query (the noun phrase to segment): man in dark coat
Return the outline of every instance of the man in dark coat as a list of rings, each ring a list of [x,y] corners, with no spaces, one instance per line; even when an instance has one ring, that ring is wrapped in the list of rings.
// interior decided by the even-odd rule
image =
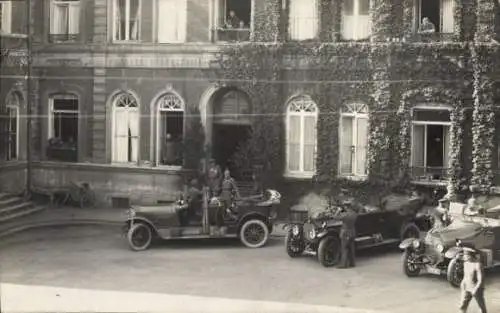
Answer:
[[[355,266],[355,241],[356,235],[355,224],[358,216],[357,207],[354,203],[348,201],[343,204],[345,208],[344,212],[340,212],[338,216],[342,221],[342,226],[340,231],[341,249],[341,256],[340,261],[339,268],[349,268]]]
[[[219,165],[216,164],[214,159],[210,159],[209,164],[207,171],[207,182],[211,196],[212,197],[218,196],[220,192],[222,177],[222,171]]]

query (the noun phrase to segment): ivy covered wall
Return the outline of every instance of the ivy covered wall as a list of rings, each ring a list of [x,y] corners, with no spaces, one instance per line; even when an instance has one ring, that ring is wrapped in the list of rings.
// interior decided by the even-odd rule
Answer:
[[[370,113],[368,164],[370,182],[403,186],[409,182],[410,134],[411,108],[418,103],[446,104],[452,107],[451,147],[450,152],[452,168],[449,173],[448,192],[454,195],[471,183],[480,185],[485,192],[491,187],[493,176],[491,170],[495,122],[492,114],[495,92],[491,85],[494,74],[498,72],[500,57],[497,44],[491,40],[496,37],[497,14],[495,0],[456,0],[455,31],[450,41],[421,43],[408,35],[413,25],[413,0],[386,1],[380,0],[371,1],[372,35],[370,42],[339,42],[341,1],[323,0],[319,2],[320,29],[318,39],[305,42],[286,42],[287,10],[282,10],[281,1],[272,0],[263,5],[256,14],[256,19],[263,22],[256,30],[253,42],[228,46],[220,59],[219,77],[249,94],[255,114],[252,137],[246,149],[240,155],[264,166],[270,177],[281,177],[284,169],[285,107],[289,98],[297,93],[311,96],[318,106],[320,112],[317,129],[316,177],[324,181],[338,180],[338,135],[340,107],[348,101],[361,101],[369,105]],[[467,115],[472,110],[473,158],[465,154]],[[472,167],[471,175],[463,171]]]

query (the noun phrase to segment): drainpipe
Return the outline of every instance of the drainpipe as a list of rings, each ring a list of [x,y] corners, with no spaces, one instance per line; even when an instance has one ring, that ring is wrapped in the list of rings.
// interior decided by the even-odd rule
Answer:
[[[26,191],[29,196],[31,193],[32,161],[32,150],[31,152],[32,140],[31,136],[32,134],[32,115],[32,89],[31,85],[32,65],[32,47],[31,24],[31,0],[26,0],[26,8],[27,30],[27,38],[26,42],[27,48],[27,68],[26,79],[27,99],[26,103],[27,107],[27,129],[26,142],[27,164]]]

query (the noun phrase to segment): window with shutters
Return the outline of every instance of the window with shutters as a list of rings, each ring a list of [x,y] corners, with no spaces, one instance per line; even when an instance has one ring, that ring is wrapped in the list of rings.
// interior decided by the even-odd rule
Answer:
[[[0,34],[9,34],[11,33],[12,21],[12,5],[11,1],[0,1]]]
[[[53,42],[58,42],[73,41],[77,40],[80,32],[80,20],[81,0],[51,0],[50,15],[50,34],[49,39]]]
[[[21,106],[22,97],[19,92],[11,92],[7,97],[6,101],[0,108],[0,161],[5,161],[16,160],[18,156],[19,142],[19,110]]]
[[[293,99],[287,104],[286,121],[286,174],[290,176],[311,177],[314,175],[317,143],[317,129],[318,109],[316,105],[310,97],[302,96]]]
[[[61,94],[50,97],[48,121],[48,136],[49,140],[47,150],[47,159],[70,162],[77,162],[78,132],[79,100],[77,96],[72,94]]]
[[[339,138],[340,146],[340,155],[339,159],[340,163],[340,170],[339,172],[341,176],[357,176],[362,177],[367,175],[367,163],[368,123],[369,119],[368,114],[368,106],[362,103],[352,103],[343,106],[341,110]]]
[[[313,39],[317,37],[318,33],[319,20],[318,17],[318,4],[317,0],[291,0],[289,6],[289,36],[291,40],[302,40]]]
[[[371,34],[370,6],[370,0],[343,0],[342,19],[342,35],[343,39],[348,40],[358,40],[367,39]]]
[[[157,165],[176,166],[182,166],[183,160],[182,149],[183,143],[184,121],[184,102],[177,94],[171,93],[167,93],[160,97],[157,103],[157,141],[156,145],[157,157],[156,156]]]
[[[450,111],[447,107],[423,106],[416,106],[412,112],[412,145],[411,162],[413,178],[417,180],[434,181],[436,180],[441,181],[446,179],[448,170],[450,166],[450,159],[449,155],[451,146],[450,139],[450,128],[451,124],[450,115]]]
[[[417,14],[416,15],[417,19],[416,23],[418,32],[426,32],[424,24],[431,22],[434,27],[434,32],[439,33],[453,33],[455,24],[454,12],[455,10],[455,0],[416,0],[415,5]],[[425,18],[429,22],[422,22]]]
[[[141,11],[141,0],[113,0],[113,41],[138,41],[140,38],[140,29],[141,25],[140,21]]]
[[[139,122],[140,118],[139,109],[139,104],[137,98],[129,92],[123,92],[114,97],[113,107],[112,150],[112,162],[119,163],[137,163],[139,155]]]
[[[187,23],[187,0],[157,0],[157,34],[158,38],[157,39],[159,43],[181,43],[186,41]]]

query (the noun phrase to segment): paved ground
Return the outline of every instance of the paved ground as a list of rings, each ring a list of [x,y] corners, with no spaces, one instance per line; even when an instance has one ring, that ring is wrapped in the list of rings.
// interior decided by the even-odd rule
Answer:
[[[30,294],[32,299],[47,299],[50,293],[57,293],[65,299],[81,299],[81,310],[89,309],[89,302],[99,302],[99,297],[90,291],[80,291],[79,297],[75,292],[61,287],[99,290],[167,294],[171,296],[151,295],[121,294],[121,300],[115,303],[128,303],[135,298],[139,304],[151,301],[169,302],[172,295],[185,295],[190,297],[176,297],[176,301],[190,307],[202,304],[199,312],[207,312],[210,305],[219,305],[233,298],[229,305],[248,307],[249,303],[241,300],[253,300],[281,302],[274,307],[282,306],[281,312],[294,312],[283,308],[284,303],[294,303],[378,310],[382,312],[417,312],[436,313],[457,312],[456,305],[459,294],[442,279],[434,277],[407,278],[400,272],[400,252],[389,249],[368,251],[359,256],[358,267],[349,270],[325,269],[312,258],[291,259],[286,256],[280,239],[273,239],[268,247],[253,250],[242,247],[237,240],[205,241],[186,241],[162,243],[145,252],[131,252],[117,227],[103,227],[79,227],[33,230],[4,240],[0,245],[0,279],[3,284],[19,284],[24,286],[2,285],[2,307],[12,309],[20,295]],[[490,312],[500,312],[500,273],[495,272],[488,275],[487,298]],[[47,288],[33,287],[26,289],[25,285],[39,285],[60,287],[51,291]],[[36,307],[28,308],[29,300],[22,304],[25,312],[43,309]],[[309,306],[308,312],[344,312],[332,309],[322,311]],[[101,306],[102,311],[124,310],[109,306]],[[268,302],[258,302],[270,312],[274,312]],[[474,302],[470,312],[479,312]],[[64,306],[59,311],[72,311]],[[132,311],[129,303],[125,311]]]

